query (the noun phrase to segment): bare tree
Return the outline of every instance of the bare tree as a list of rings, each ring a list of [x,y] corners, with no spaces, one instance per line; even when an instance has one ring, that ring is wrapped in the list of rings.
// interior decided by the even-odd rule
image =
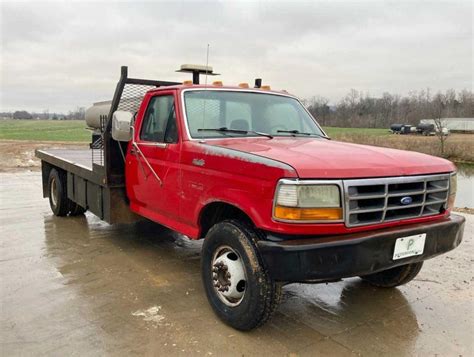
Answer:
[[[330,107],[328,106],[329,100],[326,98],[319,96],[315,97],[313,97],[309,100],[309,104],[308,108],[311,113],[317,118],[321,125],[325,126],[329,117],[330,113]]]
[[[444,129],[445,127],[445,123],[444,119],[447,108],[447,96],[439,92],[433,97],[431,104],[432,112],[432,117],[433,117],[436,129],[436,135],[439,140],[440,148],[440,155],[444,157],[445,151],[445,141],[447,140],[448,136]]]
[[[324,97],[316,96],[307,101],[308,108],[324,126],[388,128],[391,124],[398,123],[417,125],[421,119],[439,119],[439,112],[442,111],[442,117],[474,117],[474,96],[472,91],[464,90],[457,92],[451,89],[433,96],[429,88],[418,91],[410,91],[406,97],[384,92],[380,98],[373,97],[353,89],[336,104],[332,106]]]
[[[20,111],[15,111],[13,114],[13,119],[33,119],[33,117],[29,112],[22,110]]]

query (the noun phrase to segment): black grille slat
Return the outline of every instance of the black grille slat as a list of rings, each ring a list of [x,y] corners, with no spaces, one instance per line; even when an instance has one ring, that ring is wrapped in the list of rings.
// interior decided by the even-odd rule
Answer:
[[[387,211],[385,218],[385,221],[398,220],[403,219],[407,219],[419,216],[421,211],[422,206],[417,206],[419,207],[402,208],[396,211],[392,210]]]
[[[412,183],[405,183],[389,184],[388,187],[388,193],[390,194],[411,193],[422,191],[425,189],[425,183],[423,182],[414,182]]]
[[[381,198],[371,198],[369,199],[367,198],[355,200],[350,201],[349,206],[350,204],[350,209],[354,211],[357,210],[378,209],[383,208],[385,203],[385,198],[383,197]]]
[[[412,177],[394,177],[378,179],[344,180],[345,200],[345,220],[347,226],[359,226],[413,218],[438,214],[443,212],[446,207],[449,190],[449,174]]]

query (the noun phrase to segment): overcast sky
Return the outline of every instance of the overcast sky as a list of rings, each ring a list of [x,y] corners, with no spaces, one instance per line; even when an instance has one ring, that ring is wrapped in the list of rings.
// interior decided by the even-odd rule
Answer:
[[[181,81],[189,78],[188,74],[173,73],[183,63],[205,64],[207,43],[210,44],[210,63],[225,84],[252,83],[255,77],[261,77],[275,89],[285,89],[303,98],[319,95],[329,98],[332,103],[337,102],[352,88],[378,96],[385,91],[402,94],[428,87],[435,90],[472,88],[473,72],[473,6],[471,1],[399,1],[249,2],[136,2],[1,2],[1,94],[0,111],[21,109],[34,110],[67,111],[77,106],[88,106],[95,101],[111,99],[118,78],[121,65],[128,65],[131,77]]]

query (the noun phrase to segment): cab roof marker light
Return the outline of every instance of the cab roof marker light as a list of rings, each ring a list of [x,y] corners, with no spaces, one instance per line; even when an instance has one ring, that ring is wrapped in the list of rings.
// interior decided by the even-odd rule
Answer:
[[[249,88],[249,84],[247,83],[239,83],[238,87],[243,88]]]
[[[221,81],[215,81],[211,84],[214,86],[222,87],[223,86],[223,82]]]
[[[270,85],[262,85],[260,88],[263,90],[271,90],[271,89]]]

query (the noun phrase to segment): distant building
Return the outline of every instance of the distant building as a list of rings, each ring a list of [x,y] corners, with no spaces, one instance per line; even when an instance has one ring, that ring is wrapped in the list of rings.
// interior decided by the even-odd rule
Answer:
[[[441,119],[443,127],[447,128],[452,132],[459,132],[474,133],[474,118],[444,118]],[[435,124],[434,119],[424,119],[420,120],[420,124]]]

